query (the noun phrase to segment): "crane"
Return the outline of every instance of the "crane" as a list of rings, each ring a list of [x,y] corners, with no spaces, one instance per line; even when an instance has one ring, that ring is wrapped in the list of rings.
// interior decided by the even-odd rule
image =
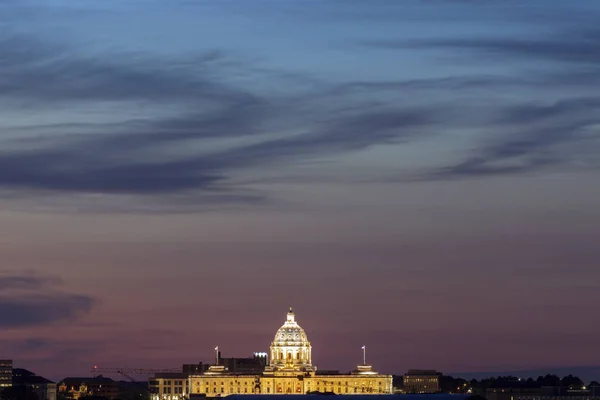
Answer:
[[[128,374],[151,375],[157,373],[182,373],[182,368],[160,369],[156,369],[134,368],[111,368],[94,366],[91,372],[94,373],[117,373],[123,375]]]
[[[183,370],[174,368],[172,369],[155,369],[133,368],[99,368],[98,366],[94,366],[94,368],[90,371],[93,373],[105,373],[114,374],[116,373],[121,375],[128,379],[132,382],[141,386],[147,391],[151,394],[153,393],[153,388],[147,387],[140,382],[133,378],[132,375],[152,375],[158,373],[181,373]]]

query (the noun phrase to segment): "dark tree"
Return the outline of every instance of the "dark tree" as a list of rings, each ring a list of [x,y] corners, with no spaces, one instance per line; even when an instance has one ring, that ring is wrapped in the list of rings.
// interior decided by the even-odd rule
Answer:
[[[537,379],[537,383],[541,386],[561,386],[561,378],[556,375],[546,374],[548,375],[543,376],[539,376]]]
[[[565,387],[574,388],[582,388],[584,385],[583,381],[578,377],[571,375],[569,375],[564,377],[561,381],[561,386]]]
[[[439,378],[440,391],[444,393],[461,393],[465,392],[471,386],[467,380],[460,378],[455,378],[451,376],[441,375]]]
[[[526,380],[524,385],[529,388],[533,388],[538,386],[537,382],[532,379],[531,377]]]

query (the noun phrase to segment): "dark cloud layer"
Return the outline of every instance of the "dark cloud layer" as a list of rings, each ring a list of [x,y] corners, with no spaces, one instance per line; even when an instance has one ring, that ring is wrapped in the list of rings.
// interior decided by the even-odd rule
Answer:
[[[390,82],[350,82],[338,84],[324,84],[322,88],[284,96],[232,84],[230,77],[251,70],[218,50],[183,60],[157,60],[133,54],[86,56],[74,49],[19,35],[6,35],[0,42],[0,96],[11,101],[17,99],[67,107],[87,102],[125,101],[134,104],[142,100],[154,106],[169,103],[178,105],[182,112],[158,116],[149,111],[147,118],[107,124],[85,123],[32,127],[45,141],[25,145],[6,140],[0,151],[0,188],[13,191],[31,190],[64,193],[98,193],[124,195],[159,195],[185,193],[209,193],[222,201],[254,204],[262,198],[231,184],[238,171],[365,149],[378,144],[396,144],[434,135],[450,140],[446,130],[485,126],[490,137],[483,137],[474,153],[453,165],[447,165],[419,175],[424,179],[455,179],[464,177],[524,173],[569,164],[577,155],[562,152],[560,147],[582,142],[581,130],[598,122],[598,98],[580,97],[559,100],[552,104],[507,104],[491,106],[432,101],[410,106],[410,96],[434,89],[448,97],[461,90],[493,90],[507,85],[539,87],[547,85],[558,76],[555,72],[536,78],[529,76],[466,76]],[[579,66],[597,61],[597,30],[534,40],[504,39],[434,39],[406,42],[393,41],[369,43],[377,47],[422,49],[435,48],[463,49],[475,55],[482,51],[510,55],[513,61],[534,57],[573,62]],[[249,138],[215,149],[208,141]],[[365,93],[371,94],[371,102],[363,99]]]
[[[95,301],[90,296],[71,294],[57,291],[54,286],[61,281],[53,277],[28,274],[5,274],[0,277],[0,327],[5,328],[33,327],[74,320],[90,312]]]
[[[597,44],[600,39],[600,29],[588,29],[586,30],[574,30],[570,32],[561,32],[555,36],[534,38],[529,37],[517,38],[513,37],[497,38],[493,37],[465,38],[441,38],[410,40],[383,40],[365,42],[369,46],[393,49],[437,49],[464,50],[466,54],[479,58],[482,54],[507,58],[511,61],[519,60],[537,60],[541,59],[549,61],[573,63],[583,63],[592,65],[600,61],[600,49]]]
[[[42,288],[47,285],[52,284],[60,283],[60,279],[54,277],[31,275],[10,275],[8,276],[0,276],[0,291],[8,289],[23,289],[34,290]]]
[[[360,101],[340,102],[339,96],[320,92],[282,98],[268,93],[255,93],[223,83],[222,72],[212,66],[219,54],[183,68],[173,68],[168,62],[154,63],[130,55],[117,62],[100,59],[81,58],[75,51],[18,36],[5,39],[0,51],[0,66],[7,71],[0,83],[0,92],[6,96],[44,101],[50,99],[76,105],[81,100],[145,100],[157,102],[175,98],[183,109],[198,109],[178,115],[101,126],[65,125],[64,129],[70,132],[81,128],[81,134],[47,134],[45,147],[36,142],[20,148],[7,146],[0,153],[0,187],[7,189],[89,193],[130,194],[160,194],[193,191],[220,193],[229,191],[224,183],[233,175],[232,171],[263,165],[271,165],[283,159],[296,159],[364,149],[374,144],[391,143],[416,137],[419,128],[434,123],[436,113],[426,107],[401,108],[392,104],[381,107],[362,105]],[[276,131],[277,136],[247,144],[237,144],[223,150],[204,150],[203,140],[241,137]],[[184,151],[176,157],[164,155],[168,151],[187,150],[194,147],[195,152]],[[248,196],[224,193],[245,203]],[[59,125],[51,127],[52,133],[62,129]],[[152,157],[146,157],[147,150],[153,152]],[[90,128],[94,134],[83,134]],[[41,132],[50,128],[39,127]]]
[[[0,186],[14,188],[48,190],[72,192],[129,193],[139,194],[150,193],[170,193],[188,190],[221,191],[219,183],[227,179],[227,175],[231,170],[271,164],[284,158],[298,158],[363,149],[373,144],[391,142],[415,136],[413,131],[434,121],[426,110],[413,110],[397,111],[389,110],[362,114],[315,127],[307,133],[263,141],[258,143],[212,153],[170,160],[141,160],[138,152],[147,147],[159,146],[165,142],[165,138],[153,133],[136,135],[132,138],[127,135],[101,135],[83,140],[78,139],[61,141],[55,147],[23,151],[0,152]]]
[[[69,321],[89,312],[92,306],[92,300],[85,296],[62,295],[60,296],[52,295],[54,296],[33,296],[25,298],[15,299],[0,299],[0,325],[3,327],[20,327],[44,325],[61,321]]]
[[[129,100],[146,100],[150,99],[162,101],[189,98],[201,100],[205,97],[212,100],[235,101],[244,97],[243,93],[232,91],[209,77],[219,69],[226,69],[227,61],[224,54],[213,51],[185,60],[138,59],[134,54],[113,54],[110,58],[102,59],[92,56],[86,57],[83,49],[70,49],[61,45],[44,42],[32,37],[4,32],[0,41],[0,93],[16,98],[32,100],[39,102],[110,100],[120,101]],[[193,64],[193,73],[189,68]]]
[[[481,147],[475,156],[451,166],[442,168],[428,176],[428,179],[453,179],[471,176],[486,176],[527,173],[559,166],[565,168],[570,165],[573,169],[575,162],[581,167],[596,168],[600,167],[597,157],[586,159],[578,152],[577,145],[588,149],[598,148],[600,133],[594,126],[600,123],[600,98],[586,98],[568,100],[545,106],[521,106],[507,109],[499,118],[499,123],[511,134],[505,133],[496,142]]]
[[[561,98],[555,95],[544,102],[535,103],[509,104],[497,108],[487,122],[487,135],[481,135],[476,148],[467,157],[455,164],[441,167],[427,174],[421,174],[419,179],[432,180],[488,176],[521,174],[552,169],[598,168],[598,158],[580,154],[581,148],[599,148],[597,127],[600,122],[600,102],[598,98],[570,93]],[[543,70],[537,74],[529,71],[502,77],[490,76],[474,80],[468,77],[444,80],[438,82],[454,91],[464,85],[492,90],[519,87],[537,91],[575,85],[581,90],[597,84],[600,78],[600,73],[588,69],[600,60],[600,30],[582,28],[537,38],[527,37],[499,37],[439,38],[416,40],[396,40],[372,41],[367,44],[376,48],[406,50],[452,50],[457,59],[472,58],[485,63],[495,63],[502,59],[509,67],[525,61],[545,62]]]

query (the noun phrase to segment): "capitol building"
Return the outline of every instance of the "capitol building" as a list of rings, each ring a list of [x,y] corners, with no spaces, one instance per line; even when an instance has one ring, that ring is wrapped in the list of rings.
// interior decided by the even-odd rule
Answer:
[[[311,345],[304,330],[297,322],[291,306],[283,325],[278,329],[270,346],[269,358],[261,372],[243,374],[230,371],[223,365],[212,365],[207,370],[190,374],[181,380],[165,376],[155,376],[153,385],[156,391],[154,400],[177,400],[199,396],[218,397],[236,394],[302,394],[311,393],[360,394],[391,394],[393,390],[392,383],[392,376],[377,373],[365,362],[349,374],[329,373],[325,374],[317,373],[317,368],[312,364]]]

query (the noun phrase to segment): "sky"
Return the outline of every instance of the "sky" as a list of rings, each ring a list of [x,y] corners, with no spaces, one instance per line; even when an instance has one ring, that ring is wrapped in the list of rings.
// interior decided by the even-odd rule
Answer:
[[[600,377],[597,309],[600,304],[600,172],[600,28],[600,2],[593,0],[479,0],[0,0],[0,356],[52,379],[90,375],[91,366],[165,368],[212,359],[216,344],[226,357],[242,357],[267,349],[291,304],[313,347],[313,363],[320,369],[352,370],[362,359],[361,345],[367,345],[367,359],[377,371],[400,374],[413,367],[465,373],[576,368],[585,378]]]

